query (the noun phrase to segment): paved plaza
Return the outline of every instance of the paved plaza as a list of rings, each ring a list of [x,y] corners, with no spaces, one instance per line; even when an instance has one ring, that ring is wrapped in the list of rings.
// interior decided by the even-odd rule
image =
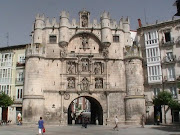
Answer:
[[[47,126],[46,124],[46,131],[45,135],[180,135],[180,125],[176,125],[174,126],[170,125],[166,126],[158,125],[146,125],[145,128],[141,128],[140,126],[126,126],[128,125],[119,126],[119,131],[116,131],[112,130],[112,126],[101,126],[89,125],[87,129],[83,128],[82,129],[80,125],[74,126]],[[16,125],[2,125],[4,126],[0,126],[0,135],[37,135],[38,130],[37,126],[30,126],[24,125],[20,126]]]

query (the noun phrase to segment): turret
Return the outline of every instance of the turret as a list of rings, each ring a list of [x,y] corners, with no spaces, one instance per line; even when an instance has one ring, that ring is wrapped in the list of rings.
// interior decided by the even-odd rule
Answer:
[[[34,38],[33,43],[39,44],[42,43],[42,29],[45,27],[44,18],[45,20],[44,15],[45,14],[41,15],[37,14],[35,19],[34,30],[34,37],[33,35]]]
[[[62,11],[60,15],[60,21],[59,36],[59,44],[62,46],[66,46],[68,44],[69,40],[69,13],[65,11]]]
[[[124,59],[126,72],[125,71],[126,77],[126,82],[128,82],[126,85],[126,95],[125,99],[126,115],[126,121],[131,123],[140,124],[142,114],[145,114],[145,106],[144,89],[144,85],[143,87],[144,82],[143,75],[142,60],[140,49],[137,45],[132,45],[134,46],[126,46],[125,49]]]
[[[130,46],[131,44],[131,40],[130,27],[130,22],[128,16],[127,18],[123,18],[122,21],[124,22],[122,22],[124,33],[125,31],[124,35],[125,33],[124,38],[125,43],[124,41],[125,46]]]
[[[102,27],[101,34],[101,40],[104,45],[108,45],[106,44],[110,45],[112,41],[112,34],[110,26],[110,17],[109,13],[105,12],[104,12],[101,17],[101,29]]]

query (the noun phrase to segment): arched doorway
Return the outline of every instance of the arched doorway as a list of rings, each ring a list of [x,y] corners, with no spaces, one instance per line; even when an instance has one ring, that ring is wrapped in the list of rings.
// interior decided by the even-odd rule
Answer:
[[[83,123],[85,118],[88,119],[88,123],[93,124],[103,125],[103,111],[102,107],[98,101],[94,98],[89,96],[82,96],[77,98],[72,101],[68,108],[68,124],[72,124],[74,119],[75,124],[81,124]]]

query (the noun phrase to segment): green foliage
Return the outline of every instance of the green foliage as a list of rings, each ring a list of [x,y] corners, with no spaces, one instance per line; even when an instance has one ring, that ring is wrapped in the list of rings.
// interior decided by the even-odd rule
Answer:
[[[163,91],[159,93],[157,97],[157,99],[156,97],[153,101],[154,105],[168,105],[171,100],[173,100],[172,95],[171,93],[166,91]]]
[[[180,82],[178,80],[177,86],[180,90]]]
[[[171,100],[169,103],[169,107],[173,110],[180,110],[180,103],[179,105],[178,101],[174,100]]]
[[[11,96],[10,98],[7,94],[3,93],[0,93],[0,107],[7,107],[13,104],[13,100],[11,98]]]

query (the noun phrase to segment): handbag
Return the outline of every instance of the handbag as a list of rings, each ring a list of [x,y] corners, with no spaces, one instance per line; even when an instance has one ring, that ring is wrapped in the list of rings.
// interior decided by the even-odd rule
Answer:
[[[43,128],[43,133],[45,133],[45,128]]]

